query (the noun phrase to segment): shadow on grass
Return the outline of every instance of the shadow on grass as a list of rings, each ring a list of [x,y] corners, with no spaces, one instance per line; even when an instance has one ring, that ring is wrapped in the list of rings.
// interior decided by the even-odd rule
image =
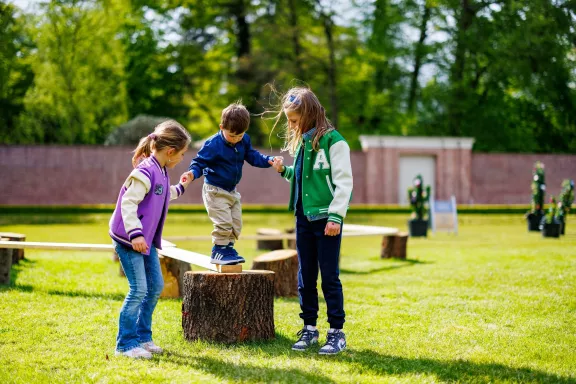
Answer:
[[[98,293],[94,292],[74,291],[49,290],[45,292],[51,295],[74,297],[91,298],[111,300],[118,301],[123,301],[127,294],[113,293]]]
[[[411,266],[418,264],[431,264],[431,262],[427,262],[421,261],[414,259],[396,259],[393,261],[402,262],[403,264],[387,266],[382,266],[378,268],[363,270],[354,270],[342,268],[340,269],[340,273],[345,274],[352,274],[363,275],[376,273],[398,269]]]
[[[205,372],[214,376],[221,380],[228,380],[232,382],[276,382],[299,383],[336,383],[333,380],[323,375],[319,372],[306,372],[297,368],[271,368],[248,364],[235,364],[211,357],[201,356],[190,357],[167,351],[161,359],[177,364],[191,367],[198,370]]]

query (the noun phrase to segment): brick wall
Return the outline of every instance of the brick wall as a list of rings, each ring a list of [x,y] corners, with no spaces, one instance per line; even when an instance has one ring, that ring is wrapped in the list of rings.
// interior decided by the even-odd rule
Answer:
[[[0,204],[13,205],[46,205],[109,204],[115,203],[120,186],[131,170],[131,147],[61,146],[0,146]],[[470,198],[459,203],[526,204],[530,203],[530,186],[532,165],[538,160],[543,161],[546,167],[546,179],[549,193],[559,194],[561,179],[568,178],[576,179],[576,155],[538,155],[474,153],[470,156],[464,153],[457,162],[461,166],[451,169],[438,167],[446,174],[441,177],[437,175],[437,180],[453,181],[460,180],[453,188],[469,189],[462,181],[470,180]],[[387,157],[396,157],[398,153],[365,152],[355,151],[352,155],[354,179],[354,192],[353,203],[394,203],[393,197],[383,193],[382,182],[395,171],[389,167],[373,166]],[[244,175],[239,187],[243,203],[262,204],[277,204],[288,203],[290,186],[271,169],[258,169],[246,164],[243,169]],[[178,203],[202,203],[201,194],[202,182],[194,182]],[[181,164],[176,169],[169,171],[173,184],[187,167],[197,151],[190,150]],[[438,192],[447,197],[451,192],[440,188]],[[283,153],[289,165],[292,161],[288,155]],[[390,158],[387,164],[396,164]],[[391,191],[397,191],[394,185]]]

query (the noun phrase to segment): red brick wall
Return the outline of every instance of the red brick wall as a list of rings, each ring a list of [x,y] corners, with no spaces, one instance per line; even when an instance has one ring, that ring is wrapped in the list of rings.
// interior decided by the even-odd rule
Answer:
[[[52,205],[105,204],[115,203],[120,187],[131,170],[132,147],[60,146],[0,146],[0,204],[11,205]],[[243,169],[243,177],[238,187],[243,203],[264,204],[287,204],[289,200],[289,184],[272,169],[255,168],[246,163]],[[186,192],[177,202],[202,204],[201,192],[203,179],[192,183]],[[356,186],[364,185],[364,155],[360,151],[352,154],[353,171]],[[175,169],[170,171],[171,183],[175,184],[180,174],[185,172],[197,150],[189,150],[183,161]],[[362,188],[358,188],[354,195],[353,203],[363,203]],[[292,164],[292,159],[286,153],[282,153],[287,164]],[[278,151],[269,154],[279,155]],[[270,153],[266,149],[262,153]]]
[[[120,186],[131,169],[131,147],[59,146],[0,146],[0,204],[15,205],[63,205],[115,203]],[[451,184],[455,194],[466,196],[470,190],[470,199],[459,199],[459,203],[526,204],[530,203],[530,186],[532,165],[538,160],[543,161],[546,167],[547,195],[559,193],[561,180],[565,178],[576,179],[576,155],[480,154],[460,153],[451,163],[459,166],[444,168],[437,164],[437,181],[444,180],[443,185]],[[352,153],[352,161],[354,177],[354,192],[353,203],[396,203],[397,187],[385,188],[386,181],[393,183],[397,178],[394,168],[399,151],[370,151],[366,152],[356,151]],[[290,186],[271,169],[258,169],[246,164],[243,170],[244,176],[238,187],[244,203],[261,204],[277,204],[288,203]],[[202,180],[193,183],[178,203],[202,203],[201,192]],[[180,165],[170,173],[173,184],[187,167],[197,151],[190,150]],[[438,192],[443,198],[452,192],[441,188]],[[287,154],[283,152],[287,164],[293,163]],[[392,166],[383,167],[378,164],[383,162]]]
[[[531,200],[530,184],[532,179],[532,172],[533,164],[537,161],[542,161],[545,166],[545,178],[547,187],[546,194],[546,203],[551,194],[558,196],[562,180],[567,178],[576,180],[576,155],[522,154],[491,154],[473,153],[472,158],[472,165],[471,169],[472,183],[471,198],[474,203],[499,204],[529,204]]]

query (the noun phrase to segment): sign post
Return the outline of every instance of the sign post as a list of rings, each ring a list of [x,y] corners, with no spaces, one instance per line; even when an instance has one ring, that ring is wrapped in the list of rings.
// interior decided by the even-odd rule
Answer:
[[[432,200],[430,212],[430,216],[432,221],[432,230],[434,234],[437,231],[444,231],[458,233],[457,209],[455,196],[451,196],[451,200]]]

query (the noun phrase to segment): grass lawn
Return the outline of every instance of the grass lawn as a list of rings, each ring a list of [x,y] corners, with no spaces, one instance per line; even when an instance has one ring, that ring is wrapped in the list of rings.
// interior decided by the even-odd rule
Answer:
[[[316,349],[301,354],[289,350],[300,326],[298,299],[275,299],[276,341],[230,345],[184,341],[181,328],[181,300],[160,300],[154,315],[154,340],[166,350],[165,354],[148,361],[137,361],[113,356],[119,311],[127,289],[127,280],[118,276],[118,267],[108,254],[84,252],[51,252],[27,250],[25,261],[14,267],[11,287],[0,286],[0,383],[144,382],[148,383],[237,382],[339,383],[352,382],[436,383],[442,382],[491,383],[576,383],[576,219],[568,223],[567,235],[561,239],[544,239],[537,233],[528,233],[522,215],[461,215],[459,235],[438,234],[427,239],[409,239],[407,261],[380,260],[380,237],[344,238],[341,259],[341,278],[344,286],[348,351],[338,356],[319,356]],[[5,216],[0,219],[0,231],[26,233],[28,241],[107,242],[107,215],[79,216]],[[205,214],[172,214],[168,220],[165,235],[209,234],[211,226]],[[245,214],[245,234],[254,233],[259,226],[286,228],[292,225],[291,215]],[[406,215],[351,215],[349,223],[406,227]],[[252,258],[257,255],[254,241],[239,241],[238,248],[250,267]],[[210,243],[179,242],[180,247],[209,254]],[[323,342],[327,328],[325,306],[321,301],[319,325]]]

